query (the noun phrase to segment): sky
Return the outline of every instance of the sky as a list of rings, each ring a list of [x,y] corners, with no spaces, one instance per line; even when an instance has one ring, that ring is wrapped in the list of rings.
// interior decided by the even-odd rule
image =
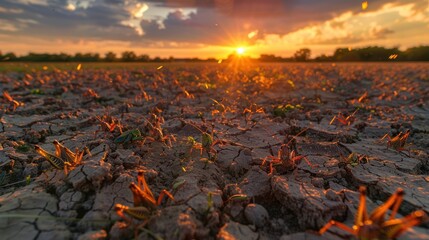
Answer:
[[[118,54],[124,51],[133,51],[138,54],[147,54],[153,57],[177,57],[222,58],[232,53],[240,46],[248,56],[257,57],[261,54],[273,54],[285,57],[290,56],[300,48],[311,48],[313,57],[322,54],[332,54],[335,49],[340,47],[353,48],[376,45],[404,49],[414,46],[429,45],[429,0],[368,0],[366,4],[359,0],[144,0],[0,0],[0,52],[14,52],[20,55],[30,52],[67,53],[88,52],[104,54],[110,50]]]

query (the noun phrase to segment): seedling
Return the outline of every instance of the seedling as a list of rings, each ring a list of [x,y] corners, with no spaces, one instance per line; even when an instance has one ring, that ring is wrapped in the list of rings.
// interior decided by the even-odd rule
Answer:
[[[368,216],[366,206],[366,187],[362,186],[359,188],[360,196],[360,203],[355,218],[355,223],[352,228],[340,222],[332,220],[325,225],[319,232],[321,234],[325,233],[329,228],[335,226],[347,232],[352,234],[360,240],[395,239],[398,237],[411,227],[418,225],[428,220],[428,217],[424,211],[420,210],[416,211],[401,219],[395,218],[397,212],[403,199],[404,191],[400,188],[383,204],[377,208]],[[386,212],[392,207],[392,211],[387,221],[385,218]]]
[[[387,143],[387,147],[390,148],[394,149],[399,152],[402,151],[406,150],[405,147],[407,145],[406,142],[410,134],[410,130],[408,130],[404,133],[400,132],[399,134],[394,137],[392,137],[387,134],[386,134],[382,137],[380,141],[384,140],[386,138],[388,139]]]
[[[260,113],[264,114],[265,112],[263,108],[261,107],[259,107],[254,103],[249,106],[249,107],[244,109],[242,113],[245,117],[246,122],[250,122],[249,121],[251,118],[252,114],[256,113]]]
[[[13,172],[13,168],[15,163],[15,160],[8,160],[0,164],[0,186],[6,185],[9,181]]]
[[[367,157],[363,155],[359,156],[358,154],[353,152],[354,153],[350,153],[348,157],[345,159],[347,163],[351,165],[353,167],[360,165],[358,164],[363,164],[368,162],[368,158]]]
[[[298,104],[296,105],[287,104],[285,105],[280,105],[275,107],[273,111],[274,116],[281,117],[286,117],[287,113],[288,113],[294,110],[299,109],[303,109],[303,107],[302,106]]]
[[[139,87],[141,94],[141,95],[136,98],[139,99],[145,99],[146,102],[150,102],[148,101],[152,100],[152,97],[146,92],[144,87],[142,83],[138,82],[137,85]]]
[[[28,152],[31,148],[30,145],[23,143],[25,144],[22,144],[14,148],[19,152],[23,152],[22,153]]]
[[[217,114],[221,114],[223,118],[224,116],[227,112],[227,111],[231,111],[231,108],[227,107],[222,103],[214,99],[210,99],[214,102],[215,109],[211,111],[212,115],[213,116]]]

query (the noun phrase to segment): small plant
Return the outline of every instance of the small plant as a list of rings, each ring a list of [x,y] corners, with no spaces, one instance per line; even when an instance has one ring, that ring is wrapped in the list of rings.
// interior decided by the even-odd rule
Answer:
[[[221,114],[222,117],[224,117],[224,116],[228,111],[232,111],[231,108],[226,106],[222,103],[214,99],[210,99],[213,101],[215,109],[214,108],[211,112],[212,116],[216,115],[217,114]]]
[[[25,153],[29,151],[30,151],[31,147],[30,145],[24,143],[24,144],[19,145],[15,147],[16,151],[23,153]]]
[[[356,153],[352,152],[354,153],[350,153],[348,157],[345,159],[347,163],[348,164],[349,164],[353,167],[357,166],[361,164],[364,164],[368,162],[368,158],[366,156],[362,155],[361,156]]]
[[[38,89],[32,89],[30,92],[31,94],[36,95],[44,95],[44,92],[42,90]]]
[[[295,110],[299,109],[303,109],[303,107],[302,106],[298,104],[296,105],[287,104],[285,105],[280,105],[275,107],[273,111],[274,116],[279,117],[286,117],[287,113],[288,113]]]
[[[245,120],[247,124],[251,119],[252,115],[255,113],[260,113],[264,114],[265,112],[263,108],[261,107],[259,107],[254,103],[249,106],[249,107],[244,109],[242,113],[245,117]]]
[[[13,169],[15,162],[14,160],[9,160],[5,162],[4,161],[1,165],[0,163],[0,186],[6,185],[10,180],[11,176],[13,172]]]
[[[325,225],[319,232],[321,235],[334,226],[335,226],[347,232],[352,234],[359,239],[371,240],[384,239],[395,239],[398,237],[411,227],[418,225],[428,220],[428,217],[424,211],[420,210],[416,211],[401,219],[395,218],[395,216],[403,200],[404,191],[400,188],[383,204],[377,208],[369,215],[368,215],[366,207],[366,188],[362,185],[359,189],[360,195],[360,203],[356,214],[354,226],[352,228],[340,222],[332,220]],[[387,220],[385,218],[386,212],[392,207],[392,211]]]

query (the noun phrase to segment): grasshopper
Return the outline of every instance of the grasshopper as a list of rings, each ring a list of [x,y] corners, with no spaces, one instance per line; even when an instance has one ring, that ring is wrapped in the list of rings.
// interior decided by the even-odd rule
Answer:
[[[165,195],[174,201],[174,198],[171,193],[166,190],[162,190],[157,200],[155,198],[152,192],[149,188],[145,179],[143,170],[138,172],[137,180],[138,180],[137,184],[131,183],[129,187],[133,194],[134,207],[131,207],[120,204],[116,204],[114,208],[117,214],[129,224],[132,224],[132,219],[131,219],[124,215],[126,214],[133,218],[145,221],[138,226],[144,226],[149,220],[158,207],[161,203]],[[183,182],[177,185],[176,187],[180,187],[185,182]],[[135,235],[137,235],[137,227],[136,229]]]
[[[7,91],[3,91],[3,96],[10,104],[9,110],[14,111],[15,111],[17,107],[22,106],[25,104],[23,103],[18,101],[12,98],[8,92]]]
[[[341,113],[337,113],[339,114],[333,117],[329,124],[332,125],[335,121],[336,120],[341,124],[345,126],[349,126],[350,125],[354,122],[356,118],[355,115],[358,110],[357,108],[351,115],[350,115],[346,117],[346,116]]]
[[[368,215],[366,207],[366,188],[362,185],[359,189],[360,195],[360,202],[355,219],[355,223],[352,228],[340,222],[332,220],[325,225],[319,232],[321,235],[334,226],[354,235],[357,239],[362,240],[395,239],[411,227],[418,225],[428,220],[428,217],[424,211],[420,210],[416,211],[401,219],[395,218],[397,212],[403,199],[404,191],[400,188],[383,204],[377,208],[369,215]],[[392,211],[387,221],[385,218],[386,212],[392,207]]]
[[[36,152],[45,158],[54,168],[59,169],[63,169],[65,174],[68,175],[69,170],[71,170],[81,163],[85,151],[90,155],[90,150],[86,147],[82,150],[77,149],[76,152],[73,152],[69,149],[60,143],[55,139],[53,143],[56,150],[55,155],[50,153],[37,145],[35,147]]]
[[[188,137],[188,142],[192,143],[192,148],[199,149],[200,151],[201,156],[203,152],[203,149],[207,154],[209,160],[213,160],[216,159],[217,152],[214,148],[217,144],[221,144],[225,142],[221,140],[214,140],[214,124],[212,124],[212,129],[211,133],[206,132],[194,124],[192,123],[187,123],[195,128],[199,131],[201,132],[201,143],[194,141],[196,140],[192,137]]]
[[[380,141],[385,140],[383,139],[388,138],[387,145],[388,149],[390,147],[394,149],[399,152],[407,149],[403,148],[406,146],[406,142],[410,134],[410,130],[408,130],[404,133],[400,132],[399,134],[394,137],[392,137],[387,134],[386,134],[382,137]]]
[[[141,133],[139,129],[132,129],[134,130],[129,130],[123,133],[113,141],[116,143],[121,143],[123,144],[128,143],[134,141],[143,140],[144,138]]]

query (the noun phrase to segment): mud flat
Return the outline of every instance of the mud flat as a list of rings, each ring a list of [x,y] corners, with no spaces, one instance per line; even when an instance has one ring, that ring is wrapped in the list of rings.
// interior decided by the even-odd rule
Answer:
[[[120,70],[85,69],[78,71],[9,72],[0,74],[0,93],[8,92],[12,98],[3,97],[0,101],[0,229],[3,239],[158,239],[349,239],[347,233],[334,229],[320,237],[316,232],[331,219],[353,226],[354,215],[359,204],[358,189],[361,184],[367,186],[369,211],[381,204],[400,187],[405,190],[404,201],[399,210],[399,218],[419,209],[429,213],[429,104],[429,64],[336,64],[264,64],[235,68],[221,64],[166,65],[161,69]],[[138,171],[143,171],[148,185],[156,197],[164,188],[172,193],[174,200],[166,199],[149,213],[144,221],[133,219],[131,224],[124,221],[114,209],[116,204],[132,207],[135,202],[129,184],[137,181]],[[35,145],[55,154],[54,140],[72,150],[88,148],[80,162],[67,171],[56,169],[33,149]],[[406,232],[399,239],[429,239],[428,225],[421,225]],[[408,131],[409,135],[398,150],[388,142],[387,134],[392,137]],[[278,164],[278,154],[293,151],[295,155],[282,156],[296,159]],[[120,133],[135,132],[140,134],[126,136]]]

